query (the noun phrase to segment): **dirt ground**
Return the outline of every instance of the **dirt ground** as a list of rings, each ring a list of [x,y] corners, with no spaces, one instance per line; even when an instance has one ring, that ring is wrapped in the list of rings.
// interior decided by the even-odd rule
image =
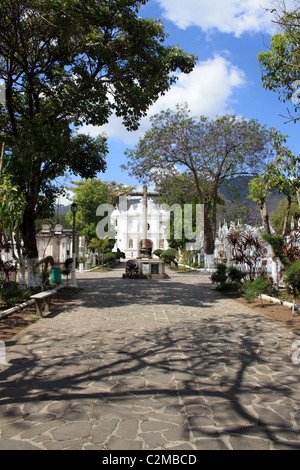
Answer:
[[[263,306],[262,308],[260,300],[252,303],[248,303],[245,299],[241,298],[233,299],[248,306],[252,308],[256,311],[268,317],[276,322],[279,322],[284,325],[295,333],[300,335],[300,312],[295,311],[295,315],[293,315],[291,309],[285,306],[279,304],[275,304],[269,301],[263,300]]]
[[[18,333],[33,323],[37,322],[40,318],[36,313],[36,309],[35,304],[26,308],[7,317],[0,320],[0,340],[6,342]],[[59,291],[55,297],[51,299],[51,311],[50,315],[55,313],[57,309],[71,302],[75,298],[77,294],[76,290],[66,288]]]
[[[300,312],[296,312],[295,317],[289,308],[278,304],[274,304],[264,300],[262,308],[260,301],[249,303],[244,298],[236,298],[234,300],[254,309],[255,311],[267,316],[275,322],[279,322],[300,335]],[[34,305],[1,320],[0,321],[0,340],[7,341],[31,324],[39,320],[39,318],[36,314],[35,306]],[[53,298],[51,302],[51,314],[55,313],[55,310],[71,302],[77,295],[76,291],[69,289],[64,289],[58,292],[57,297]]]

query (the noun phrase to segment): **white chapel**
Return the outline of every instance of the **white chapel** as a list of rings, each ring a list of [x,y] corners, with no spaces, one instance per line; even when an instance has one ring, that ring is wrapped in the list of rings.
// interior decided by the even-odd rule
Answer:
[[[127,203],[125,207],[120,203],[111,215],[111,223],[115,230],[115,234],[116,243],[114,250],[118,249],[126,254],[126,258],[136,258],[140,253],[142,247],[143,231],[143,203],[141,197],[132,196],[127,199]],[[169,218],[169,213],[161,208],[160,205],[155,202],[155,198],[148,198],[147,219],[147,244],[152,253],[157,249],[165,250],[169,247],[167,240],[167,230]]]

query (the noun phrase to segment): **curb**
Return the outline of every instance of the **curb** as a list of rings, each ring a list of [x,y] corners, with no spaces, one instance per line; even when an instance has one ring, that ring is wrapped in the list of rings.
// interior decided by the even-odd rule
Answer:
[[[261,298],[264,300],[266,300],[271,301],[271,302],[280,304],[289,308],[292,309],[294,308],[294,310],[300,311],[300,305],[297,305],[290,302],[283,301],[279,299],[263,294],[261,294]]]
[[[2,312],[0,314],[0,320],[6,318],[11,315],[17,312],[22,310],[27,307],[35,304],[35,300],[33,299],[25,302]],[[53,292],[55,292],[55,293],[62,289],[67,287],[66,285],[62,285],[62,284],[53,289]]]

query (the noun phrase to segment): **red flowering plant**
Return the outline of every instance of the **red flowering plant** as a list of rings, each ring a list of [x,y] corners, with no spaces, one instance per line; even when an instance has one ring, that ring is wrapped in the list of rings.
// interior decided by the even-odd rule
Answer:
[[[261,261],[265,254],[266,250],[264,245],[262,241],[255,235],[253,231],[244,231],[240,232],[236,231],[233,231],[228,234],[227,238],[229,242],[232,246],[232,260],[239,264],[244,264],[247,266],[250,280],[253,280],[258,273],[258,268],[261,269]]]

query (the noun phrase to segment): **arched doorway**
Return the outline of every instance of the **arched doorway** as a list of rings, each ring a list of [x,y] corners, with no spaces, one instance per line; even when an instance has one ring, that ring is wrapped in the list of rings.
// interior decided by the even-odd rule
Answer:
[[[152,254],[153,246],[153,244],[151,240],[147,239],[147,248],[150,249],[150,255]],[[139,243],[138,248],[138,255],[141,255],[142,244],[143,240],[142,239]]]

